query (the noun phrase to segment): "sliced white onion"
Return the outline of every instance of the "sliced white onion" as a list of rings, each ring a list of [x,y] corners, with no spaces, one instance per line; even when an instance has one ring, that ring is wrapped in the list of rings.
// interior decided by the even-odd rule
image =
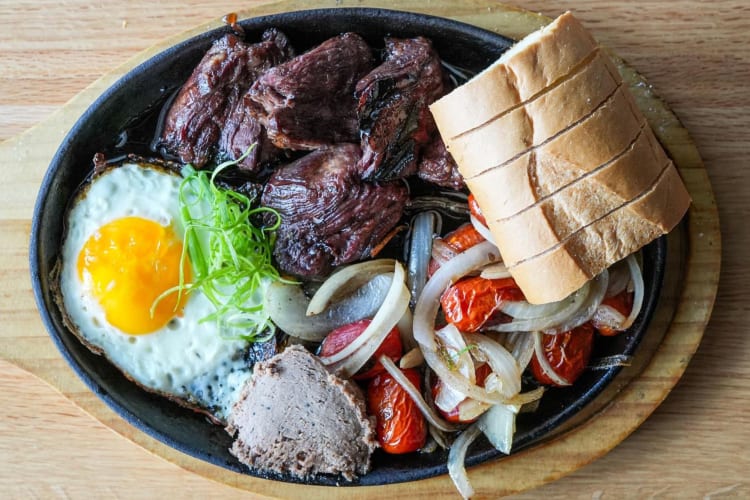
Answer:
[[[523,407],[523,405],[527,405],[535,402],[541,399],[545,391],[544,387],[540,386],[533,390],[524,393],[520,393],[512,398],[506,402],[506,404],[513,405],[519,405]]]
[[[479,427],[494,447],[499,451],[506,454],[510,453],[512,446],[515,429],[516,416],[520,409],[520,405],[493,405],[480,419],[478,422]]]
[[[399,308],[408,308],[409,294],[405,285],[402,285],[402,292],[394,303],[393,308],[382,307],[383,317],[378,319],[376,315],[371,324],[377,322],[377,328],[371,334],[368,340],[363,345],[347,358],[329,365],[334,372],[339,372],[346,376],[351,376],[358,372],[372,357],[383,342],[392,328],[395,326]]]
[[[583,287],[556,304],[556,311],[547,315],[539,316],[545,306],[536,306],[529,304],[528,308],[509,306],[507,308],[510,312],[505,312],[506,305],[500,306],[503,312],[512,316],[511,312],[516,314],[520,315],[522,319],[515,320],[509,323],[500,324],[491,326],[487,328],[497,331],[509,332],[518,331],[524,332],[538,330],[543,330],[554,326],[567,320],[576,314],[586,303],[586,301],[590,294],[591,282],[587,282]],[[518,302],[507,303],[510,304],[518,304]]]
[[[474,440],[480,435],[481,430],[476,422],[470,426],[458,436],[450,448],[447,466],[449,474],[457,489],[464,499],[470,498],[474,495],[474,491],[469,481],[465,466],[465,458],[469,447]]]
[[[641,270],[635,257],[632,253],[626,260],[630,271],[631,278],[634,288],[633,305],[629,315],[623,324],[623,329],[630,328],[640,313],[643,303],[645,292],[645,287]]]
[[[368,362],[371,358],[408,307],[409,299],[409,293],[403,281],[403,271],[395,273],[394,280],[398,285],[394,294],[387,297],[382,306],[373,318],[371,322],[363,332],[341,351],[329,357],[324,357],[320,360],[335,372],[340,372],[347,376],[353,375]],[[342,352],[347,350],[353,345],[359,344],[358,348],[337,361],[331,360]],[[361,338],[365,339],[363,343],[358,342]],[[401,280],[397,280],[399,273]]]
[[[470,221],[473,226],[478,233],[486,240],[490,242],[494,245],[496,245],[494,238],[491,232],[488,227],[479,221],[474,215],[470,215]]]
[[[449,245],[441,238],[435,238],[432,243],[431,256],[437,263],[441,265],[455,257],[457,253],[454,248]]]
[[[432,425],[428,423],[428,430],[429,434],[436,444],[443,449],[446,450],[449,448],[448,441],[444,432]]]
[[[475,333],[463,333],[464,339],[470,344],[475,344],[487,357],[487,361],[492,369],[492,371],[499,379],[498,389],[500,393],[505,399],[513,397],[521,391],[521,372],[515,358],[500,344],[483,335]],[[487,392],[491,392],[488,387]]]
[[[606,297],[612,297],[627,289],[631,279],[631,274],[625,259],[613,264],[609,269],[609,282]]]
[[[466,422],[472,421],[478,418],[492,406],[492,405],[468,398],[458,404],[458,417],[461,421]]]
[[[502,263],[497,263],[486,266],[481,270],[480,277],[486,279],[500,279],[507,278],[511,277],[511,273],[508,270],[506,264]]]
[[[375,260],[357,263],[340,268],[324,281],[310,300],[306,312],[307,316],[317,315],[324,311],[330,304],[351,293],[369,281],[373,276],[389,272],[394,268],[395,259],[379,259]]]
[[[556,373],[550,364],[544,352],[542,344],[542,332],[535,332],[532,334],[534,337],[534,345],[536,357],[542,371],[546,375],[558,386],[567,386],[571,385],[570,382],[563,377]]]
[[[576,292],[562,300],[552,303],[535,305],[524,301],[512,301],[504,302],[499,309],[504,313],[516,320],[547,318],[553,317],[570,306],[580,294]]]
[[[609,275],[607,270],[604,270],[595,278],[591,282],[591,288],[584,305],[570,318],[555,326],[543,330],[545,334],[556,334],[569,331],[585,323],[591,319],[604,298],[607,288]]]
[[[472,247],[444,263],[427,282],[415,307],[414,314],[414,335],[417,342],[423,346],[423,350],[436,350],[434,322],[440,305],[440,297],[451,283],[472,271],[500,259],[500,255],[496,247],[491,242],[483,242]]]
[[[439,340],[444,350],[444,354],[451,357],[451,363],[453,371],[464,377],[472,384],[476,383],[475,367],[465,341],[458,329],[452,323],[434,333]],[[435,405],[440,409],[447,412],[450,411],[466,398],[466,395],[453,389],[445,384],[440,384],[435,400]]]
[[[413,315],[411,309],[407,307],[397,325],[401,338],[402,345],[404,350],[410,350],[416,348],[417,344],[413,335]]]
[[[420,454],[428,455],[436,451],[439,445],[435,439],[430,435],[429,439],[428,439],[423,447],[418,450]]]
[[[397,309],[398,302],[404,288],[404,271],[403,267],[399,262],[395,262],[393,277],[387,294],[381,306],[366,329],[357,337],[343,349],[329,356],[321,357],[322,362],[329,366],[350,356],[363,345],[368,342],[374,331],[382,329],[386,319],[389,319],[388,323],[392,323],[389,329],[396,325],[403,314],[403,310]],[[397,314],[396,318],[391,317],[395,314]]]
[[[606,304],[600,304],[592,317],[593,324],[598,327],[605,326],[615,331],[621,331],[625,329],[624,325],[627,318],[615,308]]]
[[[415,347],[402,356],[399,362],[399,367],[403,369],[414,368],[420,366],[424,363],[424,359],[421,351],[419,347]]]
[[[444,420],[427,404],[421,394],[401,370],[395,365],[391,359],[384,355],[381,355],[379,360],[385,369],[393,378],[407,393],[415,403],[429,423],[439,429],[448,432],[455,432],[461,428]]]
[[[505,403],[505,398],[500,394],[495,392],[491,393],[487,391],[483,388],[471,383],[464,377],[454,373],[436,351],[423,348],[422,351],[426,362],[433,370],[442,383],[451,387],[459,393],[463,394],[467,397],[491,404]]]
[[[517,337],[514,343],[512,352],[511,353],[516,360],[522,373],[526,369],[534,354],[534,340],[533,336],[527,333],[523,333],[521,336]]]
[[[324,313],[311,317],[306,316],[306,311],[309,299],[305,296],[301,286],[275,282],[269,285],[264,298],[264,305],[272,321],[288,335],[310,341],[320,341],[331,331],[340,326],[373,316],[381,306],[387,294],[392,281],[390,273],[374,277],[350,296],[328,308]]]
[[[423,381],[425,390],[423,391],[425,401],[427,405],[432,411],[437,413],[434,403],[431,390],[432,386],[432,371],[428,368],[424,369]],[[429,434],[441,448],[447,450],[449,447],[446,433],[428,422],[428,430]]]

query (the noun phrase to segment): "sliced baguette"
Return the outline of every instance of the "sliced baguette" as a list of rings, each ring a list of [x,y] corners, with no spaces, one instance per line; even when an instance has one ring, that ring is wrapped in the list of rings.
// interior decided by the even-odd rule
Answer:
[[[503,163],[534,146],[540,144],[588,116],[612,97],[621,82],[621,77],[606,54],[599,51],[593,60],[567,79],[517,108],[476,129],[446,141],[446,147],[463,171],[465,177]]]
[[[566,297],[609,266],[644,246],[659,236],[668,232],[677,225],[687,210],[691,200],[675,167],[671,164],[653,189],[620,208],[572,234],[564,241],[542,253],[527,259],[508,269],[531,304],[536,304],[557,301]],[[649,214],[647,219],[638,214]]]
[[[458,164],[468,188],[474,195],[486,218],[496,220],[510,216],[536,202],[532,191],[519,189],[528,173],[551,168],[572,172],[575,179],[609,161],[627,148],[638,135],[645,122],[633,112],[629,102],[632,98],[625,87],[620,87],[610,101],[576,126],[556,136],[546,143],[531,150],[520,157],[502,166],[490,169],[473,176],[464,172],[464,165]]]
[[[506,51],[496,62],[466,83],[432,104],[430,108],[444,139],[450,139],[468,130],[480,126],[514,106],[521,104],[568,74],[594,52],[597,47],[596,42],[570,12],[566,12],[544,28],[529,35]]]
[[[488,225],[507,266],[512,266],[531,256],[539,254],[563,241],[573,233],[625,205],[644,192],[656,189],[658,183],[667,171],[667,163],[663,163],[661,170],[655,170],[651,176],[634,179],[634,183],[628,183],[629,188],[623,193],[603,189],[593,178],[586,178],[574,183],[556,195],[511,218],[500,220],[489,220]],[[636,212],[640,216],[647,219],[651,214]],[[636,190],[638,185],[640,189],[633,196],[630,189]],[[636,204],[631,207],[636,210],[643,207]],[[523,234],[525,238],[518,238],[518,234]]]
[[[644,120],[641,113],[635,113],[631,104],[632,97],[627,87],[619,86],[605,101],[588,115],[570,123],[557,134],[539,143],[534,144],[532,148],[519,152],[515,147],[512,152],[507,151],[508,144],[504,140],[488,141],[483,144],[476,143],[476,148],[466,147],[464,156],[454,157],[464,179],[471,179],[496,169],[501,169],[529,154],[542,150],[546,155],[555,157],[574,165],[582,162],[593,163],[589,157],[594,154],[603,162],[620,152],[634,139]]]

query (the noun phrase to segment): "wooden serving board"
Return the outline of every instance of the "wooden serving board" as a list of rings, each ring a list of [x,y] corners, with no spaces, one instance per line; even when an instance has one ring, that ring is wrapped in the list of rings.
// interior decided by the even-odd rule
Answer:
[[[568,474],[613,449],[652,413],[678,381],[699,344],[713,307],[719,276],[721,248],[718,217],[712,188],[698,152],[686,131],[665,104],[656,98],[648,84],[632,69],[622,64],[621,69],[651,124],[679,168],[694,201],[685,224],[672,237],[672,249],[683,268],[672,271],[666,305],[655,320],[655,328],[663,329],[663,341],[643,348],[644,354],[614,393],[597,414],[548,441],[503,460],[471,468],[469,474],[478,496],[495,497],[528,489]],[[157,44],[92,84],[54,115],[27,132],[0,145],[0,156],[4,161],[4,176],[0,186],[2,243],[0,247],[0,289],[3,293],[3,321],[0,331],[0,356],[46,381],[100,422],[146,449],[190,471],[229,485],[266,495],[296,498],[332,498],[363,494],[385,498],[403,495],[440,496],[454,489],[447,475],[412,483],[351,489],[302,486],[268,481],[231,472],[182,454],[138,431],[114,413],[80,381],[55,348],[37,316],[28,278],[28,243],[33,202],[45,170],[64,135],[94,99],[131,68],[173,44],[223,23],[218,19]],[[517,39],[550,21],[542,16],[488,1],[454,2],[408,1],[368,1],[367,6],[401,9],[455,18]],[[313,7],[310,1],[285,1],[237,13],[243,18]],[[315,7],[362,7],[361,1],[316,1]]]

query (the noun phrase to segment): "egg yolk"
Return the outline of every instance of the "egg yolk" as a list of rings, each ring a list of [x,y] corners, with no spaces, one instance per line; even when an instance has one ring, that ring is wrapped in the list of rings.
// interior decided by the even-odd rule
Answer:
[[[183,244],[170,227],[165,227],[156,222],[138,217],[128,217],[118,219],[100,227],[86,242],[79,254],[77,264],[79,277],[103,308],[107,321],[113,326],[128,334],[145,334],[155,331],[167,324],[182,309],[187,295],[182,293],[181,302],[177,304],[178,292],[170,293],[160,300],[152,313],[151,309],[156,299],[164,292],[180,284],[180,264]],[[189,266],[186,260],[182,276],[186,284],[190,281]]]

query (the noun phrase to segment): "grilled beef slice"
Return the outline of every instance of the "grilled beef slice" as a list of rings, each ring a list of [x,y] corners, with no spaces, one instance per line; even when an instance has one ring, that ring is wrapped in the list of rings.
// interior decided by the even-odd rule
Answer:
[[[291,57],[291,49],[285,36],[272,28],[264,33],[262,42],[251,45],[244,43],[235,35],[227,34],[213,44],[180,90],[169,110],[165,120],[161,144],[186,163],[190,163],[199,168],[206,164],[221,135],[229,116],[241,101],[242,96],[259,74],[278,63]],[[256,141],[262,135],[260,129],[235,117],[236,127],[230,126],[222,140],[222,146],[231,153],[246,143]],[[242,164],[253,167],[260,154],[259,148]],[[248,129],[243,135],[238,132],[237,127]],[[241,137],[244,142],[235,144],[236,139]]]
[[[359,145],[341,144],[312,152],[296,161],[275,171],[266,185],[262,197],[262,204],[277,210],[281,216],[281,225],[278,230],[274,254],[281,271],[305,277],[325,276],[336,266],[367,257],[374,246],[378,244],[399,221],[408,196],[405,186],[399,182],[378,184],[362,181],[357,170],[357,163],[361,156]]]
[[[410,175],[416,173],[418,148],[428,142],[435,127],[427,107],[445,92],[442,70],[439,57],[433,49],[430,41],[422,37],[411,39],[386,38],[386,56],[384,62],[357,83],[355,95],[358,100],[357,114],[361,133],[362,159],[359,167],[364,179],[389,180]]]
[[[439,186],[457,190],[463,189],[465,185],[463,178],[459,171],[456,163],[448,151],[442,139],[439,134],[435,134],[433,138],[422,150],[418,166],[418,177],[425,181]]]
[[[356,142],[358,138],[358,128],[356,114],[356,104],[353,95],[356,82],[372,68],[372,53],[366,42],[357,34],[347,33],[328,40],[307,52],[266,72],[253,84],[248,95],[255,104],[253,109],[256,116],[266,128],[269,136],[277,147],[299,150],[307,150],[342,142]]]
[[[244,386],[239,400],[233,407],[227,431],[236,438],[230,451],[242,462],[249,466],[262,470],[291,474],[300,478],[315,474],[339,474],[350,480],[359,475],[367,473],[370,467],[370,457],[377,445],[373,423],[366,415],[364,398],[357,386],[330,374],[318,358],[300,346],[292,346],[269,360],[256,365],[252,379]]]

